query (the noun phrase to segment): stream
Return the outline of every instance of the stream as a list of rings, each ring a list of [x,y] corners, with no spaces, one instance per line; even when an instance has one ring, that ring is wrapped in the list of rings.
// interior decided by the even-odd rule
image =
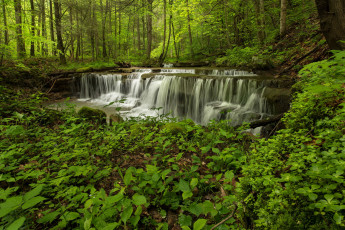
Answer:
[[[85,73],[74,77],[74,93],[77,99],[71,102],[79,106],[88,106],[104,110],[108,114],[116,112],[116,108],[122,108],[119,112],[123,118],[151,116],[159,116],[163,114],[173,117],[191,119],[200,125],[206,125],[212,120],[231,120],[231,125],[235,126],[243,123],[262,119],[285,112],[289,106],[290,89],[272,77],[259,76],[251,72],[220,68],[175,68],[170,66],[163,68],[142,68],[130,68],[101,73]]]

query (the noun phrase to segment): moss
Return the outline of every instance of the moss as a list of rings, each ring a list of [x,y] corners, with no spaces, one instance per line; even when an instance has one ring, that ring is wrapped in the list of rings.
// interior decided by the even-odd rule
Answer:
[[[85,68],[80,68],[75,71],[77,72],[84,72],[93,71],[93,68],[91,67],[83,67]]]
[[[103,111],[98,109],[94,109],[89,107],[82,107],[78,112],[79,117],[86,119],[86,120],[102,124],[105,124],[106,122],[106,113]]]
[[[165,124],[162,128],[162,133],[171,134],[175,135],[179,133],[183,133],[186,132],[186,128],[180,123],[169,123]]]

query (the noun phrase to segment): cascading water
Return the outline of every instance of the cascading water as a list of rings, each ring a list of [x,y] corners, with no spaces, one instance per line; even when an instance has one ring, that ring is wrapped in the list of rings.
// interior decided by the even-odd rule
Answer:
[[[89,100],[94,103],[105,105],[126,98],[125,103],[117,103],[113,106],[119,106],[123,108],[121,114],[126,117],[151,116],[156,116],[162,114],[169,114],[174,117],[189,118],[196,122],[204,125],[210,122],[210,120],[229,119],[232,121],[232,125],[237,125],[243,122],[261,119],[272,113],[263,95],[265,87],[264,83],[255,79],[240,76],[255,76],[254,74],[243,71],[227,70],[212,70],[178,69],[162,69],[160,73],[152,74],[152,76],[142,79],[143,74],[151,73],[151,69],[143,69],[129,75],[111,74],[85,74],[81,79],[81,92],[80,96],[81,100]],[[205,75],[194,77],[187,77],[179,76],[179,74],[194,74],[197,72]],[[160,108],[158,111],[151,108]]]

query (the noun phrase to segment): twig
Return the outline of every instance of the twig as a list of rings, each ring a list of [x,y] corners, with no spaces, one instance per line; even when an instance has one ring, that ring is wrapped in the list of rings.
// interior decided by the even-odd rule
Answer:
[[[52,89],[54,86],[57,80],[56,78],[53,84],[50,89],[45,93],[48,94],[49,94]]]
[[[214,230],[215,229],[227,221],[233,217],[237,209],[237,205],[235,205],[235,207],[232,213],[227,217],[217,224],[210,229],[210,230]]]

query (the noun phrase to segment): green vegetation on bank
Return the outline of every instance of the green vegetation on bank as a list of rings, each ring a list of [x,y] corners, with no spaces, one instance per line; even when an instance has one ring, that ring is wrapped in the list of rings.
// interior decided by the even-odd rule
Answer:
[[[0,224],[2,229],[164,229],[172,228],[193,229],[211,229],[227,217],[227,220],[215,229],[342,229],[345,224],[345,181],[344,177],[345,153],[345,52],[338,51],[332,59],[307,65],[300,73],[302,79],[295,87],[295,96],[290,110],[284,117],[285,129],[269,139],[258,139],[244,132],[245,126],[238,130],[228,126],[226,121],[212,123],[205,127],[200,126],[189,120],[179,122],[165,117],[156,118],[134,119],[108,125],[90,121],[76,114],[72,108],[62,112],[39,107],[43,99],[42,95],[10,90],[1,85],[0,104]]]

